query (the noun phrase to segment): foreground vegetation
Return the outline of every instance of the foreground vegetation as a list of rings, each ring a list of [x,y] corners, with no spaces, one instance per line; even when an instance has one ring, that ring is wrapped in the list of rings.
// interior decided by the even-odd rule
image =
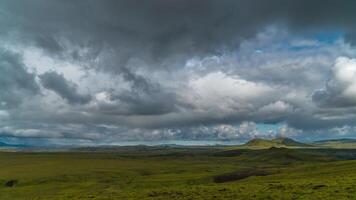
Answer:
[[[130,148],[119,148],[108,152],[88,151],[82,151],[55,153],[0,152],[0,200],[24,199],[163,199],[286,199],[356,199],[356,160],[351,160],[356,154],[354,150],[342,150],[334,151],[311,149],[295,149],[275,148],[259,150],[226,150],[222,148],[155,148],[134,147]]]

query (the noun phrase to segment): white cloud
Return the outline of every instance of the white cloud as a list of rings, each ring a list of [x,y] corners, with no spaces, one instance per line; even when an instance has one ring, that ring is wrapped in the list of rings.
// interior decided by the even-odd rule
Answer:
[[[285,101],[278,100],[278,101],[271,103],[260,108],[257,112],[259,116],[266,120],[270,119],[274,120],[273,119],[287,116],[291,114],[294,110],[293,106],[288,103],[284,102]]]
[[[192,91],[196,95],[193,103],[198,107],[207,108],[217,107],[223,109],[240,109],[253,107],[259,105],[254,105],[254,103],[258,103],[263,98],[267,101],[269,100],[271,95],[276,94],[276,90],[268,85],[257,83],[245,80],[236,75],[229,75],[223,72],[219,71],[217,72],[213,72],[201,77],[193,78],[189,84]]]
[[[325,87],[316,91],[313,96],[313,100],[321,106],[324,107],[351,107],[356,106],[356,59],[345,57],[340,57],[336,59],[336,60],[334,65],[332,69],[332,73],[330,79],[326,83]]]
[[[341,95],[345,97],[346,98],[354,100],[356,104],[356,59],[352,59],[345,57],[341,57],[336,60],[336,63],[333,70],[334,74],[334,81],[337,83],[333,83],[340,86],[342,91],[341,90]]]

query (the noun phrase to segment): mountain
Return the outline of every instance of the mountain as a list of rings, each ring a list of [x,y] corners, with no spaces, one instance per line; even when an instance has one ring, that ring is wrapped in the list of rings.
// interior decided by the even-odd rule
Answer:
[[[272,139],[272,140],[256,138],[249,141],[243,145],[242,146],[242,147],[255,148],[262,148],[281,147],[310,147],[313,145],[306,144],[299,142],[296,141],[290,138],[282,137],[277,137],[279,138]]]
[[[310,147],[310,145],[308,144],[302,143],[294,140],[290,138],[282,137],[278,137],[280,138],[276,138],[271,141],[278,144],[281,144],[287,146],[291,146],[306,147]]]
[[[336,148],[355,149],[356,147],[356,139],[344,138],[340,139],[333,139],[325,140],[315,141],[313,144],[321,147]]]

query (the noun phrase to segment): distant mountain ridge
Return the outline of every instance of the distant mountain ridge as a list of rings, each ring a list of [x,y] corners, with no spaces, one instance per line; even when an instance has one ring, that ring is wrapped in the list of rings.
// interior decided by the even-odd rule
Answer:
[[[9,147],[18,147],[16,148],[23,147],[27,147],[27,145],[15,144],[9,144],[4,142],[0,142],[0,148],[3,147],[3,148],[6,147],[4,148]]]
[[[271,139],[272,140],[257,138],[253,139],[242,145],[243,147],[262,148],[281,147],[311,147],[312,145],[302,143],[294,140],[290,138],[284,137],[277,137],[279,138]]]
[[[340,139],[334,139],[320,140],[313,142],[316,143],[320,143],[335,142],[341,142],[348,143],[353,142],[351,143],[355,142],[356,144],[356,139],[348,138],[342,138]]]
[[[334,139],[322,140],[316,141],[312,144],[322,147],[327,148],[333,148],[350,149],[356,149],[356,139],[346,138],[343,138],[339,139]]]

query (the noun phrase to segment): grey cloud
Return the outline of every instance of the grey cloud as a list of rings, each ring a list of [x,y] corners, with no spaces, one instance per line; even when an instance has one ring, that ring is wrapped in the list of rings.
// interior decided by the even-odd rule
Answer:
[[[20,103],[25,99],[38,93],[39,92],[39,88],[35,80],[35,75],[28,72],[26,66],[23,64],[21,56],[18,54],[13,53],[7,50],[0,48],[0,108],[12,108]]]
[[[114,88],[103,93],[107,96],[107,101],[99,101],[98,104],[99,111],[107,114],[116,115],[160,115],[170,113],[176,111],[179,103],[177,100],[177,97],[175,93],[168,90],[168,88],[163,88],[160,84],[146,78],[133,72],[126,68],[123,68],[122,74],[123,78],[126,82],[130,83],[130,90],[117,91],[116,92]]]
[[[207,0],[188,1],[190,0],[170,1],[157,0],[149,1],[115,0],[93,1],[49,1],[37,0],[29,2],[23,2],[6,0],[1,3],[2,8],[0,25],[5,27],[2,32],[7,35],[17,31],[22,39],[32,42],[44,49],[57,55],[63,52],[75,58],[81,57],[82,53],[65,47],[65,40],[75,46],[91,48],[96,56],[98,49],[112,49],[114,55],[123,65],[133,58],[139,58],[148,63],[154,63],[153,66],[168,65],[163,60],[184,62],[186,58],[192,55],[201,55],[218,53],[225,49],[235,49],[244,39],[253,37],[259,31],[270,24],[277,23],[287,24],[291,30],[316,32],[323,28],[342,29],[346,32],[352,34],[354,30],[354,9],[356,5],[354,1],[348,0],[336,3],[331,0],[300,1],[284,0],[265,1],[261,0],[225,0],[219,1]],[[90,54],[83,59],[89,59],[94,57]],[[121,68],[119,64],[113,68]]]
[[[53,91],[58,94],[62,98],[67,100],[69,104],[84,104],[88,103],[91,99],[91,96],[87,95],[80,94],[77,89],[77,86],[73,83],[65,79],[64,76],[55,72],[47,72],[39,76],[40,79],[42,84],[45,88]]]
[[[102,137],[120,139],[194,139],[215,138],[224,139],[239,138],[233,133],[240,130],[229,125],[246,121],[257,123],[285,123],[292,128],[305,131],[355,124],[355,116],[351,111],[355,104],[354,95],[346,93],[353,87],[353,82],[342,83],[334,78],[324,83],[334,60],[341,55],[355,57],[355,49],[347,43],[354,40],[355,26],[355,2],[350,0],[338,2],[331,0],[269,0],[154,0],[150,1],[128,0],[90,0],[86,1],[74,0],[35,0],[31,1],[3,0],[0,4],[0,39],[15,49],[19,47],[32,48],[45,52],[43,56],[73,64],[79,70],[106,74],[100,81],[104,86],[96,87],[96,83],[69,81],[55,69],[38,77],[44,87],[56,93],[70,105],[62,105],[60,101],[48,103],[46,95],[33,99],[10,113],[12,118],[18,122],[27,121],[32,123],[55,124],[59,126],[35,127],[27,124],[18,128],[18,135],[45,137],[47,131],[57,138],[98,138]],[[9,53],[1,53],[0,84],[1,94],[0,99],[13,107],[23,99],[39,92],[34,74],[28,73],[19,56],[3,56]],[[345,33],[347,41],[331,43],[320,41],[294,41],[304,37],[315,39],[315,34],[324,31]],[[223,77],[207,79],[200,85],[193,85],[195,80],[201,81],[219,71]],[[104,128],[88,127],[89,123],[98,126],[104,124],[121,128]],[[82,94],[78,88],[90,87],[89,95]],[[68,128],[72,122],[86,126]],[[100,93],[107,95],[104,99],[93,98]],[[271,34],[265,31],[266,27],[274,27]],[[231,124],[222,127],[218,124]],[[86,135],[91,129],[94,133]],[[190,60],[194,63],[187,67]],[[60,104],[62,111],[57,112]],[[15,126],[11,132],[17,132]]]
[[[160,115],[169,113],[173,112],[177,109],[176,106],[177,101],[175,97],[174,93],[170,93],[163,91],[158,90],[156,91],[152,91],[149,93],[133,91],[125,91],[118,93],[108,92],[109,97],[109,102],[97,102],[98,106],[98,112],[100,112],[111,115]]]
[[[57,39],[49,35],[43,34],[44,35],[40,35],[35,38],[35,44],[38,46],[43,47],[52,54],[56,54],[60,53],[64,50],[60,43],[57,40]]]
[[[123,125],[134,128],[173,128],[224,123],[229,124],[244,121],[253,121],[257,123],[278,123],[285,122],[296,128],[307,129],[352,123],[351,119],[340,119],[332,123],[321,115],[314,115],[317,110],[310,98],[311,93],[315,90],[315,82],[322,86],[324,80],[319,77],[315,80],[309,81],[307,76],[315,73],[322,74],[328,69],[330,58],[343,51],[344,45],[328,45],[334,51],[324,52],[322,49],[312,57],[301,56],[299,52],[285,49],[288,53],[280,54],[280,50],[275,50],[272,45],[270,49],[266,49],[268,56],[257,57],[251,57],[240,66],[241,62],[222,56],[216,58],[221,62],[215,64],[225,71],[232,71],[233,73],[222,72],[207,68],[206,74],[199,74],[193,65],[193,69],[181,72],[187,79],[177,78],[172,84],[181,88],[169,88],[167,82],[158,83],[149,79],[149,74],[143,76],[126,69],[124,80],[130,84],[129,88],[124,90],[106,89],[108,99],[104,101],[93,100],[94,106],[88,104],[89,108],[82,108],[81,112],[73,110],[67,113],[53,113],[53,110],[45,110],[36,114],[26,113],[23,119],[35,121],[46,121],[68,123],[105,123],[113,125]],[[299,82],[295,79],[293,84],[285,83],[284,81],[302,71],[306,76],[299,76]],[[282,81],[278,81],[279,69],[284,70],[284,76]],[[253,63],[247,72],[248,60]],[[272,66],[280,66],[279,63],[283,63],[278,69],[273,69]],[[275,81],[268,81],[263,78],[270,78]],[[329,111],[328,116],[336,111]],[[294,63],[289,65],[282,65],[284,63]],[[309,62],[313,66],[308,68]],[[268,77],[262,75],[268,73]]]

